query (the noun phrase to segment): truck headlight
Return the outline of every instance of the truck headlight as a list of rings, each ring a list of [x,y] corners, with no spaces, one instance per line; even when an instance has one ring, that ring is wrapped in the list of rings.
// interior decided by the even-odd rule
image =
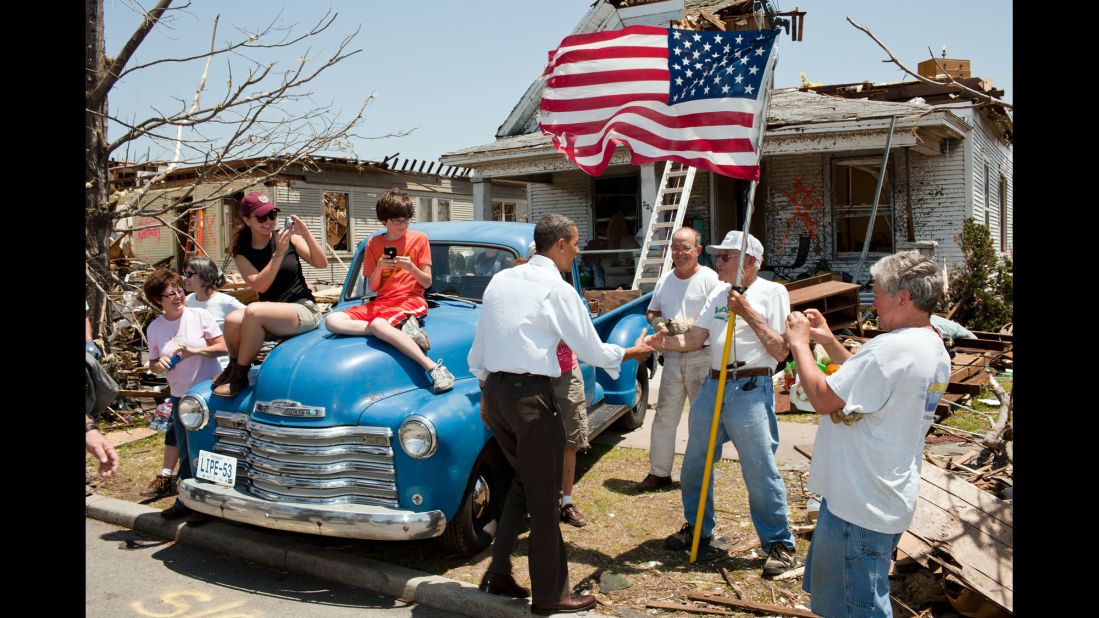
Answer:
[[[435,427],[431,421],[421,415],[410,415],[401,425],[398,432],[399,441],[403,450],[411,457],[417,459],[425,459],[429,457],[435,452],[438,445]]]
[[[202,399],[187,395],[179,401],[177,412],[181,422],[188,430],[195,431],[203,429],[207,424],[209,420],[209,410],[206,404]]]

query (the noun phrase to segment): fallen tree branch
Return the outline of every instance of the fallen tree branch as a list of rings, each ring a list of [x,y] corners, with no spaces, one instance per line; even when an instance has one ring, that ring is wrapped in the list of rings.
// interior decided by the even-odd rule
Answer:
[[[990,373],[989,378],[989,385],[996,395],[1000,402],[999,418],[992,428],[984,437],[982,444],[994,451],[1007,454],[1010,461],[1010,454],[1006,452],[1004,435],[1008,432],[1011,413],[1012,396],[1006,392]],[[1013,382],[1012,391],[1014,386]]]
[[[805,567],[803,566],[785,572],[771,579],[775,581],[782,581],[786,580],[793,579],[804,576]]]
[[[738,613],[718,609],[694,606],[692,605],[669,603],[652,601],[646,603],[646,607],[660,609],[702,614],[715,615],[736,616]]]
[[[897,59],[893,52],[872,33],[869,29],[854,21],[849,17],[845,19],[855,28],[865,33],[884,51],[888,54],[889,59],[882,62],[892,62],[909,75],[918,80],[929,84],[944,85],[943,82],[936,81],[925,77],[910,69]],[[983,100],[988,103],[1002,106],[1009,109],[1013,109],[1013,105],[1002,100],[970,88],[957,82],[953,78],[948,76],[948,84],[963,92]]]
[[[689,600],[702,601],[718,605],[722,605],[756,613],[790,616],[796,618],[819,618],[817,614],[807,610],[741,600],[715,595],[708,595],[697,593],[693,593],[688,596]]]

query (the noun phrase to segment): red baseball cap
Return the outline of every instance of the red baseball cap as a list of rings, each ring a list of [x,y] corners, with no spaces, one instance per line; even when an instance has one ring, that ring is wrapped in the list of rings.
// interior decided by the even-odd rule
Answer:
[[[275,204],[266,194],[259,192],[250,192],[243,197],[240,202],[240,210],[242,216],[261,216],[266,214],[270,211],[275,208]]]

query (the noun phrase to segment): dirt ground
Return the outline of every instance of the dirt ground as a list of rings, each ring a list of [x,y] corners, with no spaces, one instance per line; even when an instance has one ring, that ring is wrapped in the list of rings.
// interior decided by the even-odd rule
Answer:
[[[809,606],[808,595],[801,588],[801,578],[779,582],[762,580],[761,570],[764,558],[757,546],[715,563],[690,565],[685,553],[664,549],[663,538],[677,531],[684,522],[678,483],[666,491],[637,495],[632,486],[649,470],[646,450],[595,445],[591,451],[578,457],[578,479],[573,498],[590,523],[581,529],[562,524],[562,531],[568,550],[570,579],[576,590],[592,591],[603,604],[599,611],[615,616],[614,607],[659,616],[698,616],[693,614],[644,608],[647,601],[686,603],[689,592],[736,595],[721,577],[723,567],[748,601],[789,606]],[[435,541],[399,542],[373,542],[294,535],[302,541],[476,584],[489,564],[488,550],[473,557],[446,555]],[[159,470],[163,449],[162,433],[120,446],[120,472],[110,479],[99,479],[89,457],[85,466],[91,492],[166,509],[175,498],[149,502],[138,494]],[[731,547],[756,538],[748,512],[746,491],[737,462],[723,461],[715,468],[717,543]],[[894,614],[900,618],[921,613],[924,618],[952,618],[959,615],[950,608],[933,576],[921,568],[893,579],[893,594],[914,612],[894,602]],[[784,470],[792,526],[805,524],[803,477],[808,468]],[[516,580],[529,586],[527,534],[521,535],[513,562]],[[615,591],[602,591],[599,578],[609,574],[624,576],[629,587]],[[797,553],[803,557],[808,548],[808,537],[797,537]],[[677,455],[676,470],[682,459]]]

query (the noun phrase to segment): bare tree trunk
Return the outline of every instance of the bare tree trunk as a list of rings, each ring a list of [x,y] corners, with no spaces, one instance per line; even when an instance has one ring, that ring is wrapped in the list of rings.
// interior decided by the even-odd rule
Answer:
[[[109,269],[109,257],[108,244],[111,221],[108,202],[107,99],[103,96],[94,107],[85,109],[86,199],[85,210],[87,259],[97,261],[104,271]],[[85,0],[86,12],[86,100],[90,100],[90,96],[98,87],[105,68],[103,13],[103,0]],[[86,276],[86,299],[91,310],[90,315],[94,335],[101,335],[106,299],[90,277]]]

